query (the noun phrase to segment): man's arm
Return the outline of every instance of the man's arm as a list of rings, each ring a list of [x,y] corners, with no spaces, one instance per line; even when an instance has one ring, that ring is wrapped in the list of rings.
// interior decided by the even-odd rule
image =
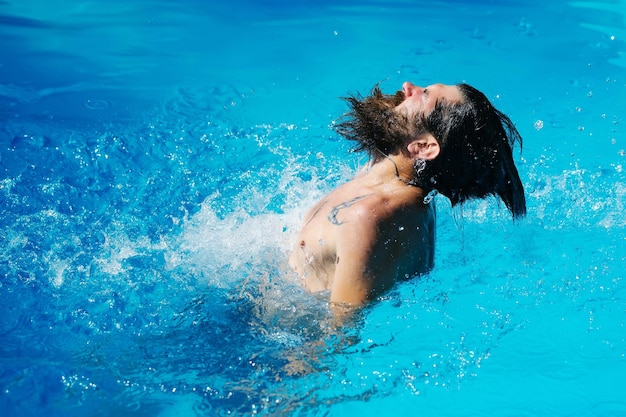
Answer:
[[[337,260],[330,299],[331,306],[359,306],[374,298],[378,294],[387,287],[393,284],[393,273],[384,273],[382,266],[386,263],[385,246],[380,228],[381,220],[375,210],[370,205],[366,204],[353,208],[343,219],[335,233]]]

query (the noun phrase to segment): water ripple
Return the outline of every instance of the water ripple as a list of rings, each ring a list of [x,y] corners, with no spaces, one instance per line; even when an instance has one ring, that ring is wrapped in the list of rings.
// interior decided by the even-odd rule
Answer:
[[[106,109],[111,107],[111,103],[105,100],[99,99],[89,99],[84,102],[84,107],[91,110],[101,110]]]

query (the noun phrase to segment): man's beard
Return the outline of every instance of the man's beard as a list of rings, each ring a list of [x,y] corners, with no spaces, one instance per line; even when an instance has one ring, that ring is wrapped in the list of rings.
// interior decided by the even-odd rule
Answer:
[[[408,141],[423,131],[423,121],[421,117],[407,115],[396,111],[395,107],[406,99],[405,95],[401,90],[392,95],[383,94],[376,85],[368,97],[356,96],[349,97],[345,99],[351,107],[350,111],[344,115],[336,127],[337,131],[346,138],[356,142],[355,151],[366,151],[375,158],[377,153],[388,154],[396,151]]]

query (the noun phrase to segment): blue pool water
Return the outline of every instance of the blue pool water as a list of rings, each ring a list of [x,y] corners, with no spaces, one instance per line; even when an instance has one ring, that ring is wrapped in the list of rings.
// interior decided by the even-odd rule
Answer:
[[[626,97],[626,3],[622,0],[578,2],[554,1],[326,1],[236,0],[228,2],[141,0],[129,1],[3,0],[0,9],[0,416],[160,416],[259,415],[564,416],[626,416],[626,173],[625,107]],[[402,284],[363,311],[348,325],[336,329],[323,297],[312,296],[293,283],[285,261],[304,209],[334,186],[348,179],[365,161],[330,129],[345,107],[339,97],[355,91],[367,92],[375,83],[394,93],[405,79],[419,84],[467,82],[477,87],[514,120],[524,139],[524,150],[515,156],[527,193],[528,217],[515,223],[495,200],[473,202],[455,210],[439,196],[436,268],[425,277]]]

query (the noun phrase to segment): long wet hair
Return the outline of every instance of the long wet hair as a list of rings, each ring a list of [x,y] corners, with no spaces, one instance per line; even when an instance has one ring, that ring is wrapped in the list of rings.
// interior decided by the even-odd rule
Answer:
[[[374,159],[396,152],[410,140],[423,132],[430,132],[440,144],[440,155],[432,161],[423,161],[414,184],[428,192],[435,190],[449,198],[453,206],[471,199],[483,198],[492,195],[499,196],[515,219],[526,215],[526,204],[523,186],[513,160],[512,150],[515,144],[522,145],[522,138],[510,119],[492,105],[483,93],[466,84],[459,84],[459,88],[463,97],[461,103],[438,102],[430,114],[417,116],[412,119],[393,110],[404,98],[404,94],[384,95],[376,85],[369,97],[353,96],[346,98],[351,110],[336,125],[337,132],[355,142],[354,151],[365,151]]]

